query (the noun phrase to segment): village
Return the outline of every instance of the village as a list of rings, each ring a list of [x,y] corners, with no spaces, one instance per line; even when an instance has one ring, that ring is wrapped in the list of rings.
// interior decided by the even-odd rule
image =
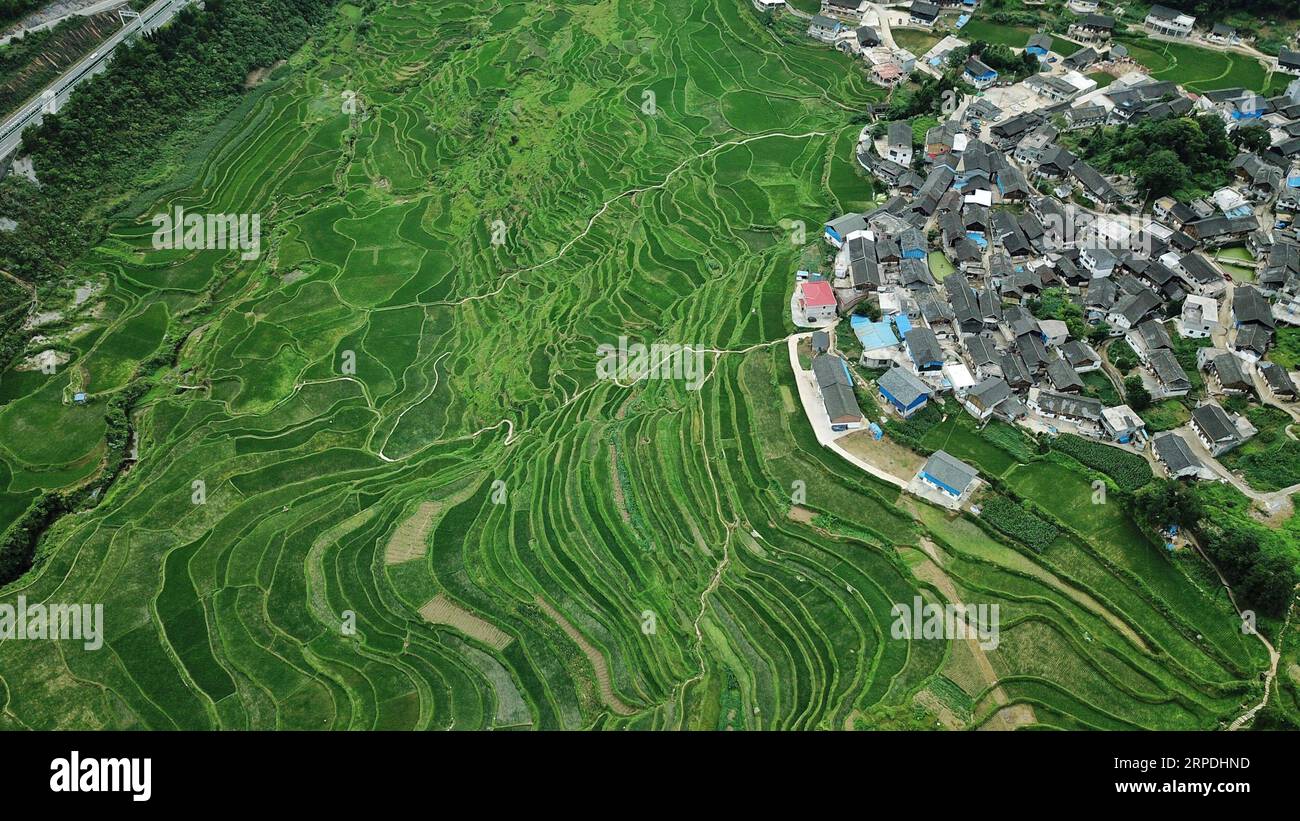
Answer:
[[[1300,237],[1293,222],[1300,209],[1300,53],[1283,48],[1270,70],[1287,79],[1284,92],[1269,97],[1241,88],[1195,93],[1130,66],[1126,46],[1109,40],[1116,19],[1097,14],[1097,2],[1073,1],[1075,50],[1061,57],[1051,35],[1039,32],[1012,52],[1040,64],[1021,80],[1003,77],[951,33],[919,57],[895,45],[893,28],[933,26],[943,12],[957,13],[957,32],[976,6],[973,0],[888,7],[848,0],[823,0],[822,13],[810,18],[807,35],[862,58],[872,82],[891,88],[912,78],[959,75],[961,82],[935,123],[918,133],[914,120],[876,119],[859,134],[856,161],[886,195],[872,211],[839,215],[824,224],[825,270],[797,272],[790,307],[795,324],[812,330],[788,341],[802,400],[820,442],[869,473],[946,507],[973,509],[981,471],[940,448],[923,460],[899,459],[887,428],[933,405],[985,425],[997,420],[1049,438],[1069,433],[1140,455],[1171,479],[1229,482],[1265,507],[1277,506],[1300,486],[1262,495],[1221,460],[1260,433],[1247,416],[1262,405],[1285,412],[1284,435],[1295,439],[1297,387],[1292,358],[1271,361],[1279,340],[1300,326]],[[1253,136],[1237,146],[1218,187],[1202,197],[1154,196],[1135,174],[1108,173],[1079,156],[1088,134],[1188,117],[1219,120],[1228,138]],[[1143,23],[1149,37],[1230,46],[1239,35],[1223,25],[1198,30],[1194,17],[1157,4]],[[1103,85],[1083,72],[1100,64],[1114,77]],[[863,413],[864,395],[880,410],[878,419]]]

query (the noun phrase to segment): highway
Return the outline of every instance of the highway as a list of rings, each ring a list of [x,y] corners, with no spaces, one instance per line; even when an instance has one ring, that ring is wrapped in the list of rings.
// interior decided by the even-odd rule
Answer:
[[[35,97],[26,103],[0,125],[0,160],[8,159],[19,147],[23,131],[28,127],[40,123],[48,106],[52,103],[55,111],[61,109],[67,102],[76,86],[84,80],[105,70],[117,46],[141,34],[151,33],[172,19],[178,11],[188,5],[193,0],[156,0],[136,17],[107,39],[94,51],[76,63]]]

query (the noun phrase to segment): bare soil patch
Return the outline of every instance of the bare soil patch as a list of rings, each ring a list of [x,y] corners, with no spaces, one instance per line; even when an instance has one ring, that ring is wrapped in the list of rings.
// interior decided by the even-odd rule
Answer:
[[[816,516],[815,512],[807,508],[800,506],[792,506],[787,513],[787,518],[802,524],[811,524]]]
[[[385,564],[397,564],[424,556],[427,549],[426,539],[435,515],[442,509],[442,503],[430,501],[421,504],[413,515],[395,529],[385,548]]]
[[[1036,723],[1036,718],[1031,707],[1027,705],[1010,705],[1010,699],[1005,691],[998,684],[1000,679],[979,640],[974,636],[965,638],[964,642],[985,685],[992,688],[990,695],[1001,708],[982,725],[981,729],[1013,729],[1019,725]],[[923,539],[921,546],[930,558],[914,567],[913,572],[920,579],[934,585],[950,603],[959,604],[962,600],[954,583],[938,563],[939,550],[929,539]]]
[[[912,477],[925,461],[924,457],[909,448],[887,438],[879,441],[874,440],[869,430],[859,430],[837,439],[836,443],[855,456],[886,472],[904,479]]]
[[[441,593],[420,608],[419,613],[428,623],[450,626],[463,634],[499,651],[504,649],[511,642],[513,637],[453,602]]]

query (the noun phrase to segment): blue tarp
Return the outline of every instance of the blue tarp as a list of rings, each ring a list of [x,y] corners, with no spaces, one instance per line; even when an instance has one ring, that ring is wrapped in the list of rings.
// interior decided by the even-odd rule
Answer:
[[[977,244],[981,248],[987,248],[988,243],[985,237],[980,232],[967,231],[967,237]]]
[[[958,19],[956,23],[956,27],[960,29],[971,19],[971,15],[967,14],[962,14]]]
[[[904,314],[900,314],[892,317],[894,323],[898,330],[899,338],[905,338],[907,333],[913,328],[909,318]]]
[[[878,441],[883,438],[883,431],[877,423],[873,422],[868,425],[873,438]]]

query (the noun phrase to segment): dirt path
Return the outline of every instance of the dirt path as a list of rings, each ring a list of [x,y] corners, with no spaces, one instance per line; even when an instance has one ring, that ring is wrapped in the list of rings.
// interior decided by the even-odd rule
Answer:
[[[1205,447],[1188,425],[1178,429],[1196,456],[1218,476],[1229,483],[1263,509],[1265,513],[1264,522],[1275,526],[1290,517],[1294,509],[1291,496],[1300,492],[1300,484],[1269,492],[1258,491],[1253,488],[1240,477],[1222,465]]]

